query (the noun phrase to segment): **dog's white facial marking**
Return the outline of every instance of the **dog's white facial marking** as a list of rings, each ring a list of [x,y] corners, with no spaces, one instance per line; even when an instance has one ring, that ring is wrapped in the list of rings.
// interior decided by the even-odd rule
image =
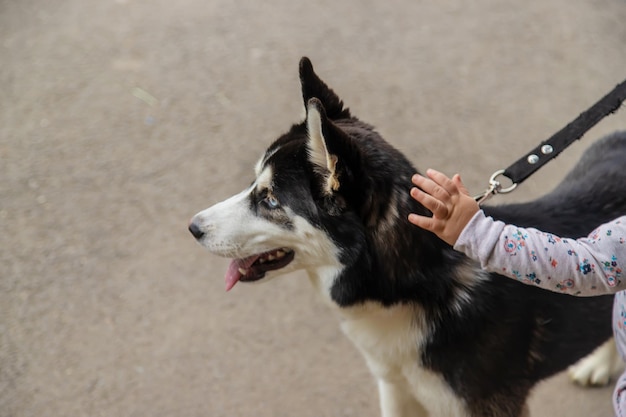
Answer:
[[[253,185],[247,189],[207,209],[200,212],[193,217],[192,222],[205,234],[197,240],[211,252],[219,256],[237,258],[251,255],[246,248],[252,240],[256,239],[255,234],[261,231],[265,225],[258,221],[249,209],[249,195],[257,185]],[[242,223],[248,226],[245,228],[241,228]]]
[[[258,166],[259,174],[255,182],[247,189],[195,215],[192,221],[205,235],[197,241],[213,253],[220,256],[236,258],[241,258],[282,246],[271,247],[267,242],[267,233],[262,233],[270,227],[283,230],[279,226],[266,221],[255,215],[250,209],[250,195],[256,190],[263,190],[271,188],[273,173],[270,165],[263,168]],[[247,247],[259,246],[264,243],[268,245],[263,251],[255,252]]]
[[[272,187],[273,171],[272,166],[268,165],[261,169],[257,176],[255,183],[255,187],[257,190],[270,189],[270,191]]]
[[[254,171],[256,176],[258,177],[265,163],[265,159],[266,157],[264,154],[257,162],[255,165]]]
[[[322,294],[329,294],[334,279],[342,268],[338,259],[340,251],[326,234],[287,206],[282,206],[273,193],[274,168],[267,163],[268,153],[256,165],[257,177],[255,182],[246,190],[195,215],[192,222],[196,231],[198,242],[214,254],[225,257],[234,258],[226,273],[227,290],[233,287],[238,280],[247,281],[265,280],[299,269],[305,269]],[[276,209],[271,205],[275,200],[277,204]],[[267,267],[268,263],[273,263],[274,267]]]
[[[279,151],[280,147],[277,147],[266,153],[259,159],[255,165],[255,169],[254,169],[256,177],[258,178],[260,176],[261,172],[265,166],[266,162],[277,152]]]

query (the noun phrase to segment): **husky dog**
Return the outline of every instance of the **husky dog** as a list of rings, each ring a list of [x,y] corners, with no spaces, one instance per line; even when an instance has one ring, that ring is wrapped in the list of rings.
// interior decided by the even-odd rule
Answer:
[[[306,57],[300,61],[300,77],[307,118],[272,143],[255,166],[256,179],[246,190],[195,215],[188,228],[200,244],[216,255],[233,258],[225,277],[227,290],[239,282],[266,280],[290,271],[305,269],[313,286],[340,313],[342,330],[361,351],[378,384],[383,417],[424,416],[519,417],[527,414],[526,400],[532,387],[539,381],[565,369],[611,339],[612,296],[582,298],[546,291],[486,272],[480,266],[428,232],[407,223],[409,211],[427,215],[427,210],[410,198],[411,176],[417,171],[404,155],[383,140],[373,127],[353,117],[338,96],[315,74],[311,63]],[[529,203],[484,208],[488,215],[525,227],[534,227],[566,237],[586,236],[598,225],[626,212],[626,133],[612,135],[594,144],[559,186],[549,194]],[[524,277],[538,281],[547,277]]]

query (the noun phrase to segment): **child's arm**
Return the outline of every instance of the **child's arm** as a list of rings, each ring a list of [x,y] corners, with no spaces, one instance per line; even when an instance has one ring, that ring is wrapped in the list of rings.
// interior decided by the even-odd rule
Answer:
[[[564,239],[532,228],[524,229],[487,218],[468,193],[457,175],[451,180],[441,173],[429,170],[428,177],[415,176],[412,181],[424,191],[412,189],[410,195],[434,213],[432,218],[412,214],[408,217],[410,222],[433,232],[450,244],[470,257],[479,261],[484,269],[502,274],[528,284],[534,284],[550,290],[578,295],[596,295],[616,292],[625,288],[621,284],[623,277],[621,260],[626,259],[626,216],[603,225],[586,238],[578,239]]]
[[[486,217],[481,210],[470,221],[457,240],[454,248],[479,261],[484,269],[516,279],[524,283],[536,285],[557,292],[563,292],[573,295],[588,296],[613,293],[624,289],[623,276],[620,260],[626,259],[626,217],[619,218],[596,229],[589,237],[578,239],[566,239],[531,228],[521,228]]]

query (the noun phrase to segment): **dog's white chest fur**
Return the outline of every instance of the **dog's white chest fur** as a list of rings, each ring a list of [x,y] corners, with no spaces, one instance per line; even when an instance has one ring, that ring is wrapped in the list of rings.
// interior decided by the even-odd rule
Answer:
[[[342,319],[341,326],[342,330],[364,355],[370,370],[378,380],[382,413],[383,417],[417,416],[465,416],[463,403],[452,391],[441,376],[422,367],[420,347],[427,336],[426,324],[415,318],[422,316],[412,306],[402,305],[386,308],[374,302],[365,305],[341,310]]]

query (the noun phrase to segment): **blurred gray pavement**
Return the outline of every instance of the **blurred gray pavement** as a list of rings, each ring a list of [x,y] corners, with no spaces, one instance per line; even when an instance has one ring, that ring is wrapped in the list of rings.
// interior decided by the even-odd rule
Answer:
[[[507,166],[564,125],[626,77],[626,0],[438,1],[346,1],[107,0],[0,0],[0,417],[271,416],[379,416],[376,386],[357,350],[340,334],[336,318],[323,304],[302,274],[288,275],[262,285],[239,285],[225,294],[223,277],[228,261],[213,257],[196,244],[186,229],[190,216],[246,186],[253,178],[253,164],[271,141],[304,115],[296,69],[300,56],[310,56],[320,77],[329,83],[358,117],[370,123],[421,168],[436,167],[450,174],[459,171],[472,191],[482,191],[491,172]],[[611,415],[611,388],[581,389],[560,375],[536,388],[531,401],[533,417],[587,417]],[[607,119],[511,195],[498,197],[496,203],[529,199],[550,190],[594,139],[626,126],[626,109]]]

